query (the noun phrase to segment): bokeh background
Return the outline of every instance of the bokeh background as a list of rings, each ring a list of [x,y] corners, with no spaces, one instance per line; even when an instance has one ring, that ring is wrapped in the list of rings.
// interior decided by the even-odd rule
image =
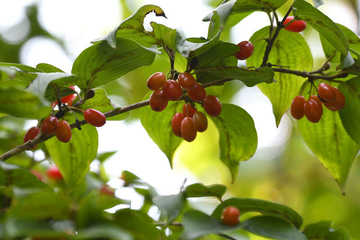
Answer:
[[[138,120],[139,112],[134,110],[127,120],[119,122],[109,122],[99,130],[99,152],[116,152],[105,163],[105,173],[108,177],[110,186],[118,189],[116,194],[124,198],[134,199],[133,205],[135,209],[142,199],[131,190],[120,188],[122,182],[118,179],[123,170],[131,171],[155,187],[162,194],[177,193],[186,178],[188,184],[199,182],[206,184],[224,184],[229,188],[225,197],[247,197],[264,199],[284,204],[298,211],[304,217],[304,224],[325,220],[334,221],[334,227],[346,227],[354,240],[360,240],[360,162],[356,159],[349,175],[345,197],[341,192],[335,181],[307,147],[302,139],[297,127],[297,123],[287,115],[283,117],[280,126],[276,128],[270,101],[255,87],[249,88],[236,81],[227,84],[220,98],[222,102],[234,103],[244,108],[254,119],[258,134],[259,143],[257,152],[252,159],[241,163],[237,180],[232,184],[228,171],[219,159],[218,133],[213,124],[192,143],[183,142],[176,152],[172,170],[166,157],[151,140]],[[0,62],[9,62],[25,64],[35,67],[39,63],[49,63],[67,72],[71,72],[72,63],[80,52],[91,45],[90,41],[105,35],[144,4],[155,4],[163,9],[168,19],[157,18],[151,14],[147,16],[145,26],[150,29],[150,22],[155,21],[177,29],[186,37],[206,37],[208,24],[202,20],[221,0],[171,0],[15,0],[11,1],[0,0]],[[141,101],[148,90],[145,83],[148,77],[155,71],[164,71],[170,67],[167,61],[158,56],[152,66],[141,68],[104,87],[111,99],[122,106]],[[324,5],[319,8],[332,19],[359,33],[359,18],[356,0],[326,0]],[[24,131],[34,123],[3,116],[0,120],[0,154],[21,143]],[[223,33],[222,39],[235,43],[249,39],[254,32],[268,24],[268,16],[264,13],[254,13],[230,30]],[[324,58],[317,33],[309,27],[303,33],[309,43],[314,59],[314,69],[320,66]],[[202,199],[201,203],[194,201],[194,206],[210,214],[217,202],[210,199]],[[40,161],[46,160],[47,156],[40,150],[27,155]],[[289,2],[278,11],[283,15],[293,1]],[[90,166],[95,170],[98,165],[96,161]],[[261,238],[252,235],[252,239],[260,240]],[[7,140],[13,136],[12,141]]]

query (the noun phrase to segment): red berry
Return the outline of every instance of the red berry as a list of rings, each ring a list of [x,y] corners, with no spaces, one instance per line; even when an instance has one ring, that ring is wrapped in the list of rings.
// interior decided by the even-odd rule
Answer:
[[[312,99],[314,100],[318,103],[319,107],[320,105],[322,109],[322,103],[323,103],[317,95],[311,95],[309,99]]]
[[[203,103],[203,106],[206,112],[207,113],[211,116],[215,117],[221,114],[222,107],[221,103],[218,98],[213,95],[208,95],[205,99]]]
[[[196,137],[197,133],[193,125],[193,121],[191,117],[185,117],[181,123],[181,135],[183,138],[185,140],[189,142],[193,141]]]
[[[56,132],[59,121],[58,120],[56,117],[51,115],[44,119],[41,125],[41,131],[45,134],[49,134],[47,135],[54,134]]]
[[[236,45],[240,47],[240,49],[235,55],[236,58],[240,60],[244,60],[248,58],[252,55],[254,51],[254,47],[252,43],[248,41],[243,41],[239,43]]]
[[[28,129],[28,130],[25,134],[23,139],[23,143],[25,143],[29,141],[29,140],[33,140],[38,134],[40,130],[37,126],[35,126]],[[31,149],[33,149],[37,146],[35,146]]]
[[[183,105],[183,110],[182,110],[184,115],[188,117],[192,117],[193,115],[197,110],[195,108],[194,109],[190,103],[185,103],[184,107]]]
[[[183,120],[185,117],[185,115],[181,113],[176,113],[172,119],[172,130],[175,135],[179,137],[181,137],[181,124]]]
[[[304,115],[304,106],[306,102],[305,98],[303,96],[299,95],[300,96],[296,96],[292,102],[291,107],[291,114],[293,117],[294,118],[298,120],[302,118]]]
[[[192,100],[196,102],[200,102],[204,100],[206,96],[206,92],[205,90],[200,84],[196,83],[194,88],[192,89],[186,89],[187,93]]]
[[[164,73],[160,72],[156,72],[148,78],[147,83],[147,87],[151,90],[156,90],[162,88],[166,81],[166,75]]]
[[[329,102],[335,100],[336,96],[336,93],[333,87],[328,84],[324,83],[322,83],[317,87],[318,97],[324,102]]]
[[[333,87],[334,92],[335,90],[336,95],[335,99],[333,101],[327,102],[323,102],[324,106],[333,111],[338,111],[342,109],[345,105],[345,98],[341,91],[337,88]]]
[[[166,97],[165,99],[164,93],[162,89],[157,89],[159,90],[155,90],[151,95],[149,101],[150,106],[153,111],[161,112],[162,111],[167,107],[168,103],[168,101]]]
[[[180,99],[183,93],[182,89],[180,85],[177,81],[173,80],[169,80],[164,84],[163,89],[165,98],[166,98],[171,101],[176,101]]]
[[[185,73],[180,73],[178,76],[178,81],[183,88],[186,89],[193,89],[195,87],[196,81],[194,77],[190,73],[184,72]]]
[[[58,127],[56,133],[56,138],[57,136],[58,140],[65,143],[70,141],[72,134],[70,126],[67,121],[63,120],[61,120],[60,122],[59,120]]]
[[[48,178],[56,181],[59,181],[63,179],[63,177],[61,173],[57,167],[55,166],[51,166],[51,167],[47,169],[46,174]]]
[[[317,123],[321,118],[323,112],[322,105],[320,105],[313,99],[308,99],[310,100],[306,101],[304,108],[304,111],[305,115],[310,122]]]
[[[76,97],[76,94],[72,94],[65,96],[61,98],[61,103],[66,104],[69,106],[72,106],[72,104]],[[57,100],[53,102],[51,106],[52,106],[53,109],[57,104],[58,106],[58,102]],[[71,88],[73,90],[75,90],[75,87],[73,86],[68,87]]]
[[[294,21],[290,24],[288,26],[284,27],[285,30],[293,32],[299,32],[303,31],[306,27],[306,23],[304,21],[300,20],[295,20],[297,21]],[[293,16],[288,16],[284,22],[284,26],[288,24],[288,23],[294,19],[294,17]]]
[[[85,109],[84,116],[85,120],[90,124],[96,127],[100,127],[104,125],[106,122],[106,116],[101,112],[97,110],[93,109],[87,109],[86,111]]]
[[[239,223],[240,212],[239,209],[233,206],[229,206],[225,208],[224,209],[221,216],[222,221],[227,225],[235,225]]]
[[[195,112],[192,118],[193,119],[193,123],[194,127],[197,132],[203,132],[207,129],[208,125],[208,121],[206,115],[203,113],[198,111],[196,112]]]

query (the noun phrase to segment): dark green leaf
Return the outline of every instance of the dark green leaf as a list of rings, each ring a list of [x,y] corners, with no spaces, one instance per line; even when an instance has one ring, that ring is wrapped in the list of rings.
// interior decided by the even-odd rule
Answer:
[[[167,157],[171,166],[172,166],[172,159],[175,151],[182,141],[182,139],[173,134],[171,126],[171,122],[173,117],[176,113],[181,111],[183,104],[179,101],[177,102],[170,102],[165,110],[161,112],[155,112],[148,106],[141,108],[140,113],[140,117],[141,123],[151,138],[158,146],[161,150]],[[145,97],[148,98],[149,94]]]
[[[211,186],[206,186],[200,183],[196,183],[186,187],[186,192],[185,190],[186,196],[187,198],[192,197],[204,197],[213,196],[219,198],[220,200],[226,191],[226,186],[218,184],[210,185]]]
[[[62,72],[65,72],[60,69],[50,64],[46,63],[40,63],[35,67],[38,69],[46,73]]]
[[[219,131],[220,135],[219,143],[220,147],[220,155],[221,161],[229,168],[233,180],[235,179],[238,171],[240,161],[247,160],[252,157],[256,150],[257,146],[257,134],[252,117],[243,109],[235,105],[229,104],[223,104],[221,114],[217,117],[210,117],[215,124]]]
[[[269,216],[255,216],[243,222],[241,225],[243,229],[260,236],[280,240],[308,240],[306,236],[302,233],[290,223],[280,218]]]
[[[306,23],[310,25],[334,47],[344,56],[348,55],[349,45],[348,40],[344,34],[338,26],[328,17],[320,11],[307,2],[302,0],[294,1],[293,8],[293,13],[296,19],[305,21]]]
[[[308,238],[310,240],[314,239],[319,240],[350,240],[351,238],[349,234],[345,229],[341,228],[336,229],[332,228],[332,222],[328,221],[321,221],[319,222],[310,224],[305,227],[304,232],[304,233]]]
[[[59,141],[54,137],[44,142],[50,155],[52,159],[58,167],[64,178],[69,187],[73,187],[81,181],[89,170],[90,165],[91,161],[95,159],[97,154],[98,142],[98,134],[96,128],[88,124],[83,126],[82,125],[82,130],[74,129],[72,131],[72,137],[70,141],[71,142],[63,143]]]
[[[345,107],[340,111],[339,110],[340,117],[344,127],[349,135],[356,143],[360,145],[360,123],[359,125],[360,119],[360,78],[357,77],[340,84],[338,89],[344,94],[346,101]]]
[[[187,240],[196,239],[202,236],[213,234],[217,234],[229,232],[234,230],[240,227],[241,225],[237,225],[231,226],[224,224],[222,221],[207,215],[199,211],[194,210],[190,210],[183,215],[182,222],[184,230],[179,240]]]
[[[131,240],[133,239],[131,235],[127,232],[121,228],[114,226],[111,224],[106,224],[100,225],[92,225],[91,227],[83,229],[82,229],[76,232],[79,233],[71,239],[87,239],[85,240],[92,239],[102,239],[123,240]]]
[[[186,199],[184,192],[179,193],[175,195],[159,196],[154,197],[153,200],[154,203],[167,218],[165,222],[170,223],[174,221],[182,211],[184,207]]]
[[[226,206],[234,206],[238,208],[242,214],[248,212],[258,212],[266,216],[271,216],[284,219],[285,220],[292,223],[295,227],[299,228],[302,224],[302,219],[300,215],[295,211],[287,206],[263,200],[258,199],[242,198],[233,198],[225,200],[222,204],[219,204],[212,214],[212,216],[218,219],[221,219],[221,215],[223,210]]]
[[[17,168],[19,169],[14,169],[9,175],[9,180],[13,186],[15,186],[19,188],[48,188],[48,185],[41,181],[33,174],[27,170],[25,169]]]
[[[269,56],[268,62],[277,66],[282,66],[293,70],[306,71],[311,71],[313,66],[313,59],[309,48],[306,41],[299,33],[290,32],[285,30],[279,32]],[[292,74],[276,73],[274,77],[277,82],[271,83],[262,83],[257,85],[262,92],[267,96],[272,104],[277,127],[278,126],[283,115],[289,108],[294,97],[298,95],[302,85],[306,80],[303,78]],[[265,27],[257,32],[250,38],[250,42],[254,42],[254,54],[246,60],[247,66],[261,66],[267,44],[264,40],[256,41],[260,39],[267,38],[269,33],[269,27]]]
[[[343,192],[345,192],[346,181],[352,164],[360,148],[358,144],[352,140],[346,131],[342,123],[338,112],[333,112],[325,108],[321,120],[317,123],[311,123],[305,118],[298,121],[300,132],[311,151],[317,156],[320,161],[328,170],[336,181]]]

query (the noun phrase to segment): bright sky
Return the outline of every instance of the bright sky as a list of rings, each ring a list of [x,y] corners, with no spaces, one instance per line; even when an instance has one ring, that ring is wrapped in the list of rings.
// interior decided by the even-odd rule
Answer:
[[[119,24],[123,18],[118,5],[118,0],[53,0],[49,1],[33,0],[17,0],[15,1],[6,1],[6,6],[2,6],[5,1],[0,2],[2,12],[0,16],[0,31],[5,33],[8,28],[21,21],[25,11],[24,7],[34,2],[40,2],[40,9],[39,21],[47,30],[65,41],[67,53],[63,52],[55,42],[45,38],[35,38],[29,41],[24,45],[21,55],[21,60],[23,64],[34,66],[41,62],[46,62],[54,65],[70,73],[73,60],[84,49],[90,45],[90,41],[106,34]],[[99,152],[116,150],[129,157],[119,162],[116,155],[107,165],[109,174],[113,177],[118,177],[123,169],[134,172],[164,192],[178,191],[185,177],[190,177],[187,171],[178,170],[172,171],[164,155],[151,140],[139,122],[128,124],[124,122],[108,122],[105,126],[99,128],[100,138]],[[255,156],[269,153],[262,150],[272,148],[279,154],[283,143],[287,140],[291,126],[290,119],[286,115],[277,130],[270,105],[266,97],[256,88],[246,88],[234,97],[234,102],[241,106],[253,116],[258,131],[259,143],[259,150]],[[203,17],[211,11],[210,7],[203,5],[205,1],[183,0],[179,1],[159,0],[141,0],[139,1],[130,1],[134,11],[140,6],[146,4],[154,4],[162,7],[168,18],[156,18],[156,21],[170,27],[178,29],[186,37],[207,36],[207,24],[201,21]],[[334,21],[339,22],[355,30],[354,15],[336,1],[329,1],[320,9],[329,15]],[[242,39],[249,39],[253,32],[263,27],[262,22],[267,22],[267,15],[262,13],[251,16],[235,27],[234,43],[238,41],[239,33]],[[20,33],[14,34],[9,33],[7,36],[15,41],[26,35],[26,29]],[[113,139],[114,129],[124,137]],[[141,146],[141,151],[134,151],[133,146]],[[155,174],[152,170],[155,165],[157,169]],[[348,14],[339,15],[343,12]]]

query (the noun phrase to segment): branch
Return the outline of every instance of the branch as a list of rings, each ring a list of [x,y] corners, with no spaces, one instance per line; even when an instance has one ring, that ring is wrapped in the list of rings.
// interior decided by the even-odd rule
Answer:
[[[278,72],[296,75],[305,78],[316,79],[320,79],[327,80],[335,82],[343,82],[341,81],[337,81],[333,79],[339,78],[343,78],[347,76],[347,72],[343,71],[333,75],[318,75],[314,73],[321,73],[317,71],[312,72],[300,71],[283,68],[271,68],[274,72]]]

